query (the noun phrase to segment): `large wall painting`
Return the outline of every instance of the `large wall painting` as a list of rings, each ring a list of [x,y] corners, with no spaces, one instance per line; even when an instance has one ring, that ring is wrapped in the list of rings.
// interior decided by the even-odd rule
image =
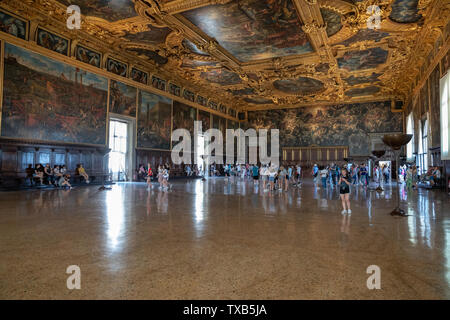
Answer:
[[[388,51],[378,47],[359,51],[350,51],[345,53],[343,57],[337,59],[339,67],[347,70],[348,71],[364,70],[365,69],[375,68],[381,64],[385,63],[387,59],[388,55]]]
[[[27,35],[27,24],[26,22],[11,15],[7,13],[0,11],[0,31],[10,34],[14,36],[25,40]]]
[[[211,113],[200,110],[198,112],[198,121],[201,121],[202,123],[202,131],[204,132],[211,128],[211,119],[210,114]]]
[[[74,143],[80,143],[106,145],[106,126],[108,79],[57,61],[10,44],[5,43],[4,78],[2,120],[2,136],[17,138]]]
[[[192,138],[194,134],[194,122],[197,118],[197,110],[194,108],[177,101],[173,101],[173,130],[180,129],[187,129],[191,134]]]
[[[137,89],[120,82],[111,79],[110,94],[110,105],[109,112],[133,117],[137,116],[136,115]]]
[[[391,113],[391,102],[373,102],[367,103],[320,107],[312,107],[291,109],[255,111],[248,112],[248,120],[251,126],[257,129],[269,129],[276,128],[280,130],[280,147],[304,147],[313,145],[324,146],[349,146],[351,155],[370,155],[368,133],[399,132],[403,130],[402,119],[402,113]]]
[[[143,91],[139,91],[139,99],[137,139],[137,146],[141,148],[149,148],[169,150],[170,149],[171,129],[171,116],[172,100],[166,97]]]
[[[431,74],[429,78],[430,84],[430,99],[431,103],[430,110],[431,108],[430,117],[430,121],[429,126],[431,129],[431,146],[434,147],[440,146],[441,142],[440,139],[440,131],[441,126],[440,121],[440,76],[439,63],[435,68]]]
[[[294,6],[291,0],[264,1],[258,0],[240,0],[221,5],[212,5],[195,9],[182,13],[184,16],[209,36],[216,39],[223,47],[238,59],[245,62],[253,60],[265,59],[283,56],[302,54],[312,52],[312,48],[306,35],[303,31]]]

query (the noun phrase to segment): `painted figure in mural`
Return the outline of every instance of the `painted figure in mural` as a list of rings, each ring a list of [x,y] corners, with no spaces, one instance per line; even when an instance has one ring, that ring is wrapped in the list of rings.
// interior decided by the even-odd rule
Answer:
[[[1,12],[0,13],[0,31],[10,34],[19,38],[25,39],[26,33],[26,24],[23,20],[17,19],[5,13]]]

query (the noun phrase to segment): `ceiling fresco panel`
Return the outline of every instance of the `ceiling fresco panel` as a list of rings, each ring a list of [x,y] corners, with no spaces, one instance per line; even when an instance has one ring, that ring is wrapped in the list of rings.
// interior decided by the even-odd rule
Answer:
[[[339,67],[348,71],[354,71],[374,68],[382,64],[386,63],[388,55],[388,51],[378,47],[369,49],[357,51],[350,51],[345,53],[342,57],[337,59]]]
[[[216,69],[218,70],[213,70],[201,73],[201,78],[205,80],[209,81],[213,83],[216,83],[223,86],[232,85],[238,84],[242,82],[241,79],[238,74],[229,71],[225,69]]]
[[[217,5],[204,7],[184,12],[183,16],[189,20],[209,36],[215,38],[219,43],[223,47],[238,59],[245,62],[255,60],[284,56],[302,54],[312,52],[312,48],[306,35],[302,30],[298,16],[291,0],[268,1],[252,0],[244,0],[242,1],[233,1],[224,5]]]
[[[78,5],[81,11],[81,15],[90,16],[103,19],[112,22],[129,18],[137,16],[134,8],[134,4],[132,0],[78,0],[74,1],[68,0],[59,0],[59,2],[67,6],[74,5]]]
[[[390,19],[396,22],[401,23],[412,23],[416,22],[420,20],[421,16],[418,12],[418,0],[397,0],[391,5],[392,10],[390,15]]]

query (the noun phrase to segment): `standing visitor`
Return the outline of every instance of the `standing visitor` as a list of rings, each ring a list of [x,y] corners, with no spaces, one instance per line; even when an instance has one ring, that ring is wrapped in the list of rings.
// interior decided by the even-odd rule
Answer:
[[[326,168],[322,166],[320,172],[320,174],[322,182],[322,187],[325,188],[327,187],[327,182],[328,168]]]
[[[255,187],[257,184],[258,186],[259,174],[259,169],[257,165],[255,165],[257,164],[253,165],[251,169],[252,173],[252,175]]]
[[[351,212],[349,195],[350,193],[350,176],[347,170],[348,169],[343,168],[339,181],[340,194],[341,202],[342,200],[343,211],[340,213],[344,214],[348,213],[350,215],[352,211]]]

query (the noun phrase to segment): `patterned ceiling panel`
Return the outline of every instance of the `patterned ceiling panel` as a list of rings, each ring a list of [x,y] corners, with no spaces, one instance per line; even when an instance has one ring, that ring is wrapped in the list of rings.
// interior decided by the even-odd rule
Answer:
[[[223,47],[239,60],[244,62],[269,58],[313,52],[311,46],[306,35],[302,30],[298,16],[291,0],[266,1],[256,0],[244,0],[242,1],[233,1],[227,4],[203,7],[183,13],[184,16],[209,36],[215,38],[219,43]]]

